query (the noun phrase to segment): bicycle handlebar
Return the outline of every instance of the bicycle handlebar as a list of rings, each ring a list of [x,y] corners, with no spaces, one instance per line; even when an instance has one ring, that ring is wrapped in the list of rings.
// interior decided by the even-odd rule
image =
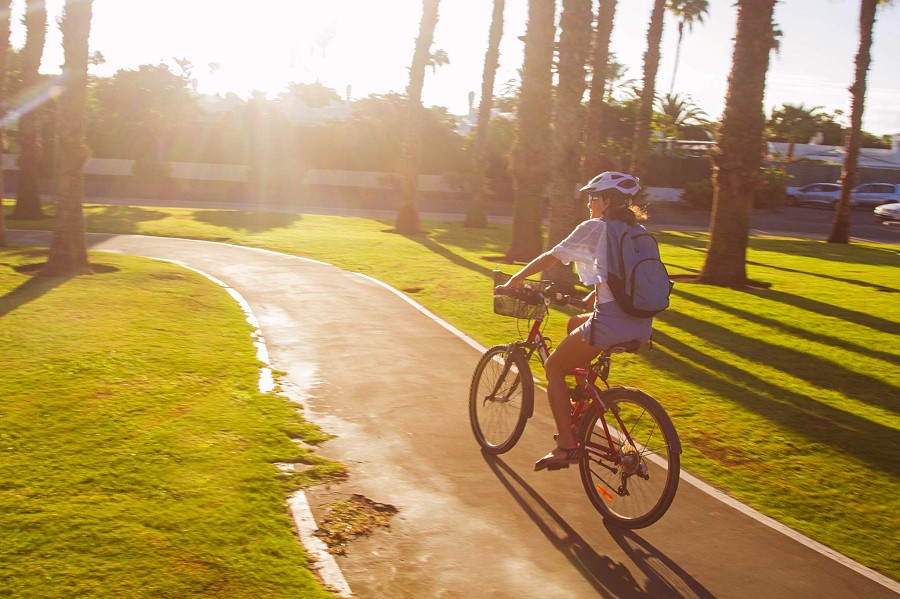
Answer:
[[[515,289],[509,290],[494,291],[494,295],[508,295],[516,298],[528,304],[535,305],[543,304],[545,299],[549,299],[551,303],[560,306],[565,306],[570,305],[578,307],[583,307],[584,298],[565,294],[559,291],[555,285],[551,284],[546,290],[524,283]]]

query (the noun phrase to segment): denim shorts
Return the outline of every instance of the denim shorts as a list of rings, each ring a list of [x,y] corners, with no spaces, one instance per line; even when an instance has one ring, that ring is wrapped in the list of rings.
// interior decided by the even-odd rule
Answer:
[[[645,343],[649,341],[652,330],[652,318],[639,318],[631,316],[622,311],[615,301],[610,301],[596,306],[592,317],[577,329],[585,340],[592,346],[602,349],[606,349],[615,344],[635,340]]]

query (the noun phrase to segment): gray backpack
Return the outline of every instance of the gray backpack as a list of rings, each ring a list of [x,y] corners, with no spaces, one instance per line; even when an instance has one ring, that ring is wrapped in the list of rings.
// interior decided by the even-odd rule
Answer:
[[[618,305],[629,315],[642,318],[652,317],[667,308],[673,284],[661,260],[657,240],[640,224],[632,226],[619,220],[605,219],[608,227],[608,285]]]

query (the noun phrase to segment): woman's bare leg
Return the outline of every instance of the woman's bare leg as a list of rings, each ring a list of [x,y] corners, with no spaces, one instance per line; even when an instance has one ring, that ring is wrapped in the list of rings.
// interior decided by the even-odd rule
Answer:
[[[571,428],[571,407],[568,388],[564,377],[576,368],[589,364],[591,360],[599,354],[600,350],[590,345],[585,341],[580,332],[573,332],[557,346],[545,363],[545,370],[547,377],[549,403],[556,423],[559,435],[558,446],[562,448],[575,448],[575,441]]]

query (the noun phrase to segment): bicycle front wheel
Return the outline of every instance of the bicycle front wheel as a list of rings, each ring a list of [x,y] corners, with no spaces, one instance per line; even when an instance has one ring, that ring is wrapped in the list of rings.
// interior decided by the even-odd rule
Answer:
[[[477,365],[470,388],[469,412],[472,429],[477,441],[486,452],[493,454],[501,454],[512,448],[521,436],[532,410],[534,387],[531,371],[524,353],[517,351],[510,355],[508,345],[497,345],[487,350]]]
[[[600,395],[606,410],[595,404],[585,420],[579,435],[586,452],[580,463],[580,473],[585,490],[594,506],[608,522],[627,528],[642,528],[652,524],[662,517],[673,501],[680,477],[680,442],[673,424],[661,405],[648,394],[632,388],[616,387]]]

